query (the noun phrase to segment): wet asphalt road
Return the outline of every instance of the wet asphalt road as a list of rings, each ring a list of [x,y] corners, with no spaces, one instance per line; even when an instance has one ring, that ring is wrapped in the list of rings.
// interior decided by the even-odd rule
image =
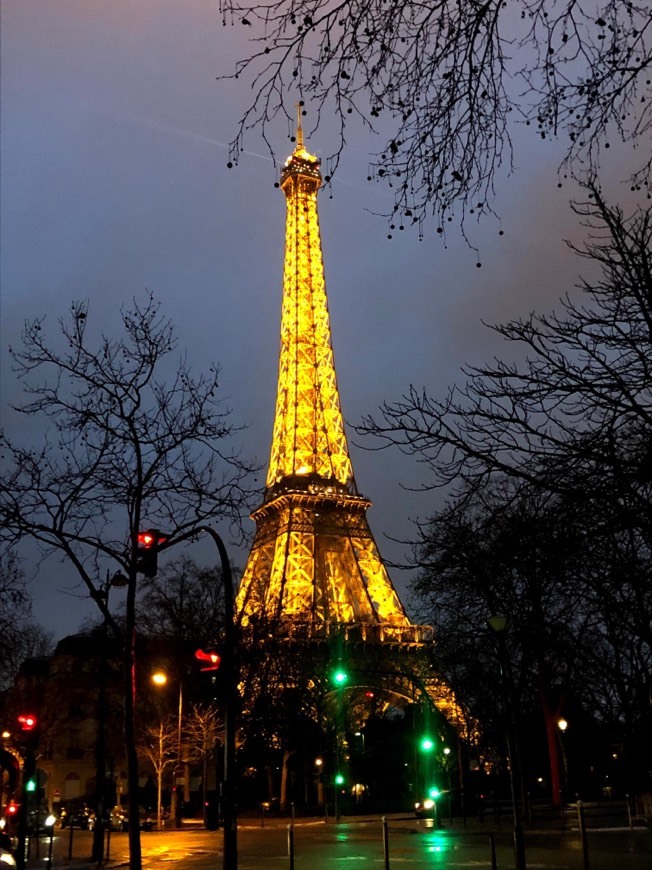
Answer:
[[[430,821],[390,817],[388,824],[388,858],[384,855],[383,830],[380,818],[365,821],[347,820],[325,824],[323,820],[297,822],[294,831],[294,870],[346,870],[357,867],[402,870],[437,868],[453,870],[491,868],[490,825],[471,825],[464,829],[459,825],[435,830]],[[142,833],[143,870],[174,867],[202,870],[222,868],[222,834],[198,829]],[[609,829],[590,831],[588,835],[590,870],[652,870],[652,830]],[[267,821],[263,828],[253,820],[243,822],[238,831],[238,870],[275,870],[289,867],[287,823],[281,820]],[[527,870],[584,870],[579,832],[572,829],[563,832],[552,829],[526,833]],[[68,860],[69,832],[55,829],[52,869],[91,867],[84,860],[90,853],[91,833],[74,831],[72,862]],[[511,870],[514,865],[510,831],[503,829],[495,833],[496,870]],[[109,867],[128,866],[127,834],[115,833],[111,835]],[[47,868],[47,845],[43,841],[38,858],[33,846],[28,868]]]

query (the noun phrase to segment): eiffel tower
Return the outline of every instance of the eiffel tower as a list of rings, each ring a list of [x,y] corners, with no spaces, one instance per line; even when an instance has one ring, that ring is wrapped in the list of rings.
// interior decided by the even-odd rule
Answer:
[[[306,150],[299,116],[295,149],[282,168],[280,184],[287,206],[280,356],[274,428],[263,502],[252,514],[257,530],[237,595],[236,607],[242,629],[264,622],[276,635],[316,643],[337,639],[347,647],[347,660],[354,656],[358,675],[366,670],[365,680],[410,703],[426,695],[447,715],[458,710],[450,691],[430,673],[426,682],[418,676],[413,653],[432,650],[432,628],[411,623],[384,566],[365,515],[372,502],[358,492],[350,459],[336,379],[326,291],[317,204],[322,179],[319,159]],[[412,653],[412,663],[405,666],[406,653]]]

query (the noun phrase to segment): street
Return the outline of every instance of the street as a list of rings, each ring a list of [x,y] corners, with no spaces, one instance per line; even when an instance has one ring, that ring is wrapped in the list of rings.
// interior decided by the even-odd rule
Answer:
[[[490,828],[474,824],[465,829],[461,827],[434,829],[430,820],[418,820],[404,817],[390,817],[388,824],[389,867],[491,868]],[[338,823],[319,820],[299,820],[294,829],[295,870],[329,870],[351,866],[373,866],[384,868],[383,829],[380,817],[361,821],[347,819]],[[188,830],[142,833],[144,870],[176,865],[195,870],[220,869],[222,865],[222,834],[197,828]],[[589,832],[590,870],[648,870],[652,864],[652,833],[647,829],[632,830],[621,828]],[[253,820],[243,820],[238,832],[239,870],[272,870],[289,867],[287,821],[265,820],[264,828]],[[556,830],[526,833],[527,870],[582,870],[583,864],[578,830],[562,832]],[[74,831],[73,862],[68,861],[69,832],[55,829],[52,868],[83,866],[83,860],[90,854],[91,832]],[[510,831],[504,828],[495,834],[497,869],[508,870],[514,866]],[[113,833],[110,842],[110,866],[128,866],[127,834]],[[42,843],[38,859],[33,848],[27,867],[46,867],[47,849]]]

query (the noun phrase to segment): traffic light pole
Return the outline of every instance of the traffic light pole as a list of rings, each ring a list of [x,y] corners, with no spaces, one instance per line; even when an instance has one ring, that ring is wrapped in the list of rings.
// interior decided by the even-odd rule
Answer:
[[[28,789],[28,784],[35,775],[36,769],[36,758],[32,748],[28,747],[24,753],[23,777],[21,791],[21,799],[19,811],[17,837],[18,841],[18,846],[16,852],[16,867],[20,870],[24,870],[25,866],[28,835],[28,822],[29,806],[31,795]]]
[[[156,548],[160,551],[194,537],[200,533],[206,533],[211,537],[216,545],[220,557],[222,578],[224,590],[225,624],[224,647],[221,665],[225,695],[224,706],[225,739],[224,744],[224,765],[222,787],[223,811],[223,870],[237,870],[238,862],[237,837],[236,784],[236,745],[235,738],[238,673],[233,582],[227,551],[220,535],[211,526],[197,526],[191,531],[167,540]]]

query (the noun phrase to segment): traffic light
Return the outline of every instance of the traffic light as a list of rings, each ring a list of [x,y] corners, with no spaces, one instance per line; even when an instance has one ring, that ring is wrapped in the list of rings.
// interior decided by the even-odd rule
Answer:
[[[342,687],[348,682],[349,676],[346,670],[340,664],[334,671],[332,675],[332,680],[335,685],[339,687]]]
[[[431,787],[428,791],[428,796],[433,800],[437,800],[441,795],[441,794],[440,790],[436,787]]]
[[[16,818],[18,814],[19,805],[12,801],[6,806],[5,814],[9,818]]]
[[[429,753],[433,751],[434,747],[434,740],[430,736],[426,735],[421,738],[419,746],[421,752],[425,753]]]
[[[36,716],[32,714],[20,714],[17,718],[20,730],[25,733],[33,732],[37,728],[38,721]]]
[[[25,791],[29,793],[35,793],[37,789],[37,782],[36,777],[33,776],[27,780],[25,784]]]
[[[344,784],[345,780],[344,774],[338,773],[335,776],[334,780],[336,785],[340,786]]]
[[[215,671],[219,668],[221,660],[220,656],[216,651],[211,649],[207,650],[197,649],[195,653],[195,658],[203,662],[208,663],[200,668],[201,672]]]
[[[149,578],[155,577],[157,573],[157,560],[159,547],[167,541],[167,536],[161,534],[157,529],[151,529],[137,534],[137,559],[136,570]]]

